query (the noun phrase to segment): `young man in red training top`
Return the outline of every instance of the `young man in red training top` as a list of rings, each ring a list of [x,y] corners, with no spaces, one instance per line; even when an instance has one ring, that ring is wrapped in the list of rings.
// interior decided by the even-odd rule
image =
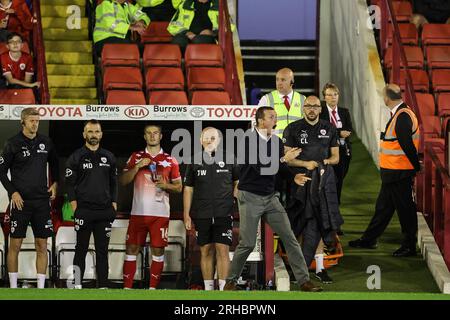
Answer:
[[[121,183],[125,185],[130,183],[134,180],[133,204],[127,233],[126,248],[126,254],[123,269],[124,288],[132,288],[134,276],[136,271],[136,257],[144,243],[149,232],[152,257],[152,262],[150,268],[150,289],[156,289],[159,283],[164,264],[164,250],[168,242],[168,231],[170,212],[169,196],[168,192],[178,193],[182,191],[181,178],[177,161],[162,150],[160,143],[162,136],[162,130],[160,125],[149,124],[144,127],[144,138],[147,144],[145,150],[132,153],[121,177]]]
[[[7,80],[9,88],[31,88],[40,86],[40,82],[32,82],[34,71],[32,57],[28,54],[21,52],[23,44],[21,36],[16,33],[11,33],[7,39],[7,46],[10,51],[1,55],[2,74]]]

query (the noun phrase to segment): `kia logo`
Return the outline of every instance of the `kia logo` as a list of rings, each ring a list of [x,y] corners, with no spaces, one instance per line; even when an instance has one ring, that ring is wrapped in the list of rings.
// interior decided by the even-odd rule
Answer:
[[[190,107],[190,112],[191,116],[195,117],[196,118],[200,118],[204,116],[205,115],[205,111],[204,108],[200,107],[192,107],[191,109]]]
[[[124,113],[127,117],[135,119],[139,119],[144,118],[149,114],[149,110],[146,108],[142,106],[129,106],[131,107],[127,107],[124,111]]]

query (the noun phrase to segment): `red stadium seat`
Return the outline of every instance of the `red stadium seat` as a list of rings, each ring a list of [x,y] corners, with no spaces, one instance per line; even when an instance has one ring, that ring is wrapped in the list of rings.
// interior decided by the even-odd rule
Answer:
[[[181,52],[179,46],[175,44],[149,44],[145,46],[143,57],[144,68],[155,67],[181,67]]]
[[[106,92],[109,90],[117,89],[134,90],[142,90],[143,83],[142,76],[141,72],[139,68],[131,67],[109,67],[105,69],[103,80],[103,91]]]
[[[421,48],[417,46],[403,46],[404,49],[408,67],[411,68],[416,68],[423,69],[424,63],[424,57]],[[385,54],[384,62],[384,66],[389,69],[392,68],[392,47],[388,47]],[[403,64],[400,59],[400,65],[403,66]]]
[[[429,69],[440,68],[450,68],[450,46],[430,46],[426,48],[426,57]]]
[[[441,133],[441,122],[439,117],[437,116],[423,116],[422,118],[421,116],[423,132],[424,136],[428,138],[433,137],[440,137]]]
[[[438,115],[441,117],[450,115],[450,93],[440,93],[438,97]]]
[[[424,24],[422,31],[422,37],[421,35],[423,45],[437,45],[441,44],[443,45],[450,44],[450,24]]]
[[[121,90],[110,90],[107,94],[106,104],[123,105],[146,105],[146,100],[143,91]]]
[[[0,55],[4,53],[9,51],[8,47],[7,49],[7,44],[3,42],[0,42]],[[22,50],[20,50],[24,53],[31,54],[31,51],[27,42],[23,42]]]
[[[434,96],[428,93],[416,93],[416,97],[420,114],[422,115],[420,116],[433,116],[436,114]]]
[[[228,93],[227,92],[217,91],[194,91],[192,95],[191,102],[192,105],[230,105],[230,98]]]
[[[109,43],[105,44],[102,50],[101,62],[102,68],[110,66],[122,66],[139,67],[140,65],[139,61],[140,57],[139,49],[136,44],[113,44]]]
[[[407,24],[403,23],[398,25],[400,30],[400,35],[401,43],[403,44],[418,45],[418,35],[417,30],[414,24],[408,23]],[[388,25],[387,39],[389,44],[393,43],[392,42],[392,24]]]
[[[429,90],[429,79],[428,75],[424,70],[410,69],[409,70],[413,86],[415,91],[419,91],[428,92]],[[400,69],[400,79],[399,84],[401,88],[401,90],[405,90],[406,84],[406,72],[403,68],[401,71]],[[391,83],[395,82],[393,79],[393,72],[391,72],[390,81]]]
[[[396,18],[397,22],[409,22],[410,18],[412,14],[412,6],[410,2],[406,1],[395,1],[391,4],[393,4],[394,14]]]
[[[158,104],[159,105],[188,105],[188,100],[185,91],[153,91],[149,93],[149,104],[154,105]]]
[[[213,68],[202,67],[198,68],[191,68],[188,74],[188,91],[201,90],[225,90],[225,73],[223,68]]]
[[[220,46],[216,44],[191,44],[187,46],[185,54],[185,68],[187,69],[193,67],[223,67],[223,55],[222,50]]]
[[[160,90],[184,90],[185,83],[183,74],[180,68],[157,67],[147,69],[146,78],[146,83],[147,91]]]
[[[434,69],[432,72],[432,84],[433,92],[435,92],[450,91],[450,69]]]
[[[5,104],[25,104],[23,105],[31,104],[35,104],[36,102],[34,94],[32,89],[31,88],[27,88],[25,89],[4,89],[0,90],[0,103]]]
[[[152,21],[149,25],[144,34],[140,36],[141,40],[141,43],[166,43],[171,42],[173,37],[172,36],[167,30],[167,28],[169,24],[169,22],[161,21]]]

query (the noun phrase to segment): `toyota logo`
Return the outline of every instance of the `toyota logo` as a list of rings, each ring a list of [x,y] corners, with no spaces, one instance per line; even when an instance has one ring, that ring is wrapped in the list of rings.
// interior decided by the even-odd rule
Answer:
[[[194,107],[190,108],[190,113],[192,117],[199,118],[203,117],[205,115],[205,111],[204,108],[200,107]]]

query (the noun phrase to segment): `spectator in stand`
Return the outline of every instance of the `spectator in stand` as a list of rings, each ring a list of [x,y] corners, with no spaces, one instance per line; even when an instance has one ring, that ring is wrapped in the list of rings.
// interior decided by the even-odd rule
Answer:
[[[37,19],[31,15],[30,11],[28,6],[24,0],[0,0],[0,42],[5,42],[10,32],[14,32],[20,34],[22,38],[29,42],[30,40],[30,32],[33,28],[34,24],[37,23]]]
[[[171,42],[179,45],[183,52],[189,43],[199,44],[200,43],[216,43],[216,38],[218,30],[218,20],[219,0],[186,0],[181,3],[177,11],[173,17],[167,29],[174,37]]]
[[[40,87],[40,82],[32,82],[34,73],[32,57],[28,54],[21,52],[23,44],[21,36],[16,33],[11,33],[7,39],[7,46],[9,51],[1,55],[2,74],[6,79],[8,83],[8,88],[27,88]]]
[[[123,0],[104,0],[101,4],[96,7],[96,22],[93,34],[94,45],[97,57],[100,57],[104,43],[130,43],[130,31],[135,31],[140,34],[143,34],[150,22],[149,17],[139,9],[139,6],[133,5]]]
[[[415,13],[411,16],[410,21],[411,23],[415,24],[418,29],[422,27],[427,23],[445,23],[450,24],[450,1],[446,0],[413,0],[413,11]]]
[[[170,21],[175,13],[182,0],[136,0],[136,4],[142,7],[142,11],[148,15],[151,21]]]

